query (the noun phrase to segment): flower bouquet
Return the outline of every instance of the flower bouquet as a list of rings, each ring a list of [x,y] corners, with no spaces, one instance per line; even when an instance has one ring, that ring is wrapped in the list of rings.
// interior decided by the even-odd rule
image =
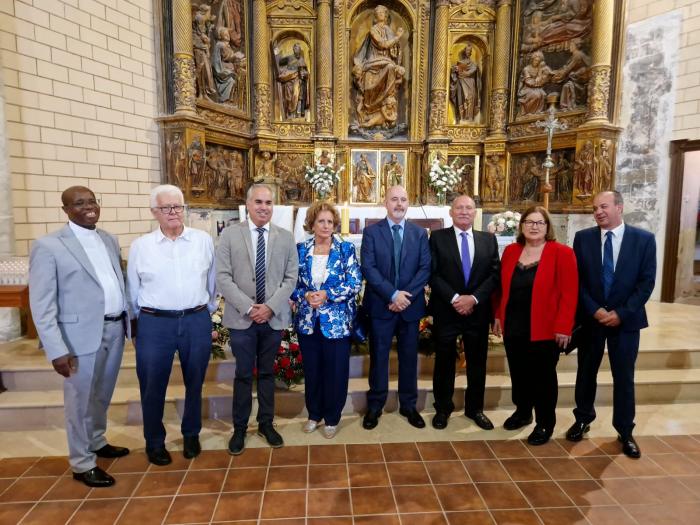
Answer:
[[[333,188],[340,179],[340,175],[345,168],[345,165],[336,170],[330,164],[324,164],[320,162],[316,162],[315,166],[306,166],[304,178],[312,187],[319,199],[324,199],[329,196]]]
[[[219,296],[217,302],[217,310],[211,315],[212,327],[212,342],[211,353],[213,359],[226,359],[225,351],[229,343],[229,333],[227,328],[223,326],[222,321],[223,316],[224,300],[222,296]]]
[[[444,204],[446,199],[446,195],[454,189],[461,180],[461,175],[465,168],[466,164],[461,167],[457,168],[458,159],[456,159],[450,164],[441,163],[440,158],[436,158],[432,163],[428,177],[428,183],[430,187],[436,194],[439,203]]]
[[[517,235],[519,223],[522,215],[518,212],[506,211],[504,212],[495,214],[487,226],[488,231],[498,236],[513,236]]]
[[[299,383],[303,380],[304,376],[302,355],[300,351],[297,335],[291,328],[283,330],[281,343],[277,353],[273,367],[273,371],[276,382],[283,383],[288,387],[293,383]]]

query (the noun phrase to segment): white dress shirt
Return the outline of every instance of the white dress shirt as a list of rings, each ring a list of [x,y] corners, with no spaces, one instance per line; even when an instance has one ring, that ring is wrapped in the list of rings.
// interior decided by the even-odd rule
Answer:
[[[169,239],[158,229],[135,240],[130,249],[127,271],[130,313],[133,319],[142,307],[164,310],[184,310],[207,303],[210,313],[216,310],[214,245],[210,235],[200,230],[184,227],[182,234],[174,240]]]
[[[467,235],[467,242],[469,249],[470,263],[470,267],[473,267],[474,256],[475,254],[474,249],[474,245],[473,228],[470,227],[468,230],[462,230],[455,226],[453,226],[456,238],[457,246],[461,261],[462,257],[462,240],[461,233],[465,232]],[[450,302],[453,303],[459,298],[459,294],[454,294]],[[477,304],[479,303],[475,296],[472,296]]]
[[[248,223],[251,234],[252,247],[253,251],[253,261],[257,261],[257,250],[258,236],[259,234],[257,230],[258,226],[256,226],[253,222],[249,220]],[[269,259],[269,253],[268,246],[269,238],[270,226],[269,222],[263,226],[264,231],[263,236],[264,234],[265,251],[266,261],[266,265]]]
[[[121,288],[105,244],[95,229],[88,229],[75,224],[69,220],[69,226],[85,251],[89,260],[95,271],[99,282],[104,292],[104,300],[105,308],[104,315],[120,315],[125,309],[126,305]]]
[[[603,230],[601,227],[601,262],[604,257],[604,247],[606,239],[606,235],[607,231],[612,231],[613,264],[613,268],[616,268],[617,263],[625,227],[624,223],[622,223],[615,228],[611,230]]]

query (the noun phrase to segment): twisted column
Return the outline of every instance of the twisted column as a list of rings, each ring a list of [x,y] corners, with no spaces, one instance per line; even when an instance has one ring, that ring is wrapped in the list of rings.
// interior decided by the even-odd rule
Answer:
[[[512,0],[499,0],[497,5],[495,42],[493,79],[490,101],[490,117],[489,138],[505,138],[507,107],[509,93],[508,84],[508,75],[511,56],[510,36],[511,32],[511,6]]]
[[[613,33],[614,11],[615,4],[614,0],[596,0],[593,12],[593,28],[591,40],[592,44],[591,55],[591,77],[588,87],[588,109],[586,117],[586,125],[609,123],[608,114],[610,91],[610,82],[612,51],[614,34]]]
[[[446,79],[447,75],[449,4],[449,0],[438,0],[436,5],[433,53],[433,63],[430,94],[429,138],[440,138],[445,136],[445,132],[447,109]]]
[[[318,11],[317,28],[316,81],[316,117],[317,121],[316,128],[318,135],[327,136],[332,136],[332,113],[333,109],[332,98],[332,57],[330,51],[332,47],[331,28],[332,24],[330,0],[317,0],[317,7]]]
[[[267,22],[266,5],[265,0],[253,0],[253,16],[252,27],[254,28],[253,35],[254,70],[254,114],[257,132],[267,132],[271,130],[270,116],[271,104],[271,96],[269,66],[269,48],[270,42]]]
[[[196,101],[195,68],[193,53],[191,8],[189,0],[173,0],[172,9],[173,47],[173,77],[175,108],[175,113],[182,115],[196,115]]]

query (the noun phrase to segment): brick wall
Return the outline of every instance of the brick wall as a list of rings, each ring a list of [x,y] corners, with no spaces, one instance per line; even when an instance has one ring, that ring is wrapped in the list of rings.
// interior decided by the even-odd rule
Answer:
[[[153,0],[0,0],[0,64],[4,75],[10,168],[12,180],[16,251],[18,255],[27,255],[32,239],[59,228],[66,221],[60,206],[60,191],[76,183],[88,186],[102,199],[101,226],[118,235],[122,246],[127,247],[133,238],[151,229],[148,192],[160,179],[158,132],[152,117],[157,114],[156,87],[156,56],[154,48]]]

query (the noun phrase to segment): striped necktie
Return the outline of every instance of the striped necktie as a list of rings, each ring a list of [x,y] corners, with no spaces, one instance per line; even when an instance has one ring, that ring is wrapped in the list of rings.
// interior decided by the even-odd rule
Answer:
[[[256,254],[255,274],[256,290],[256,304],[264,304],[265,300],[265,243],[264,234],[265,230],[263,227],[259,227],[255,230],[258,232],[258,236]]]

